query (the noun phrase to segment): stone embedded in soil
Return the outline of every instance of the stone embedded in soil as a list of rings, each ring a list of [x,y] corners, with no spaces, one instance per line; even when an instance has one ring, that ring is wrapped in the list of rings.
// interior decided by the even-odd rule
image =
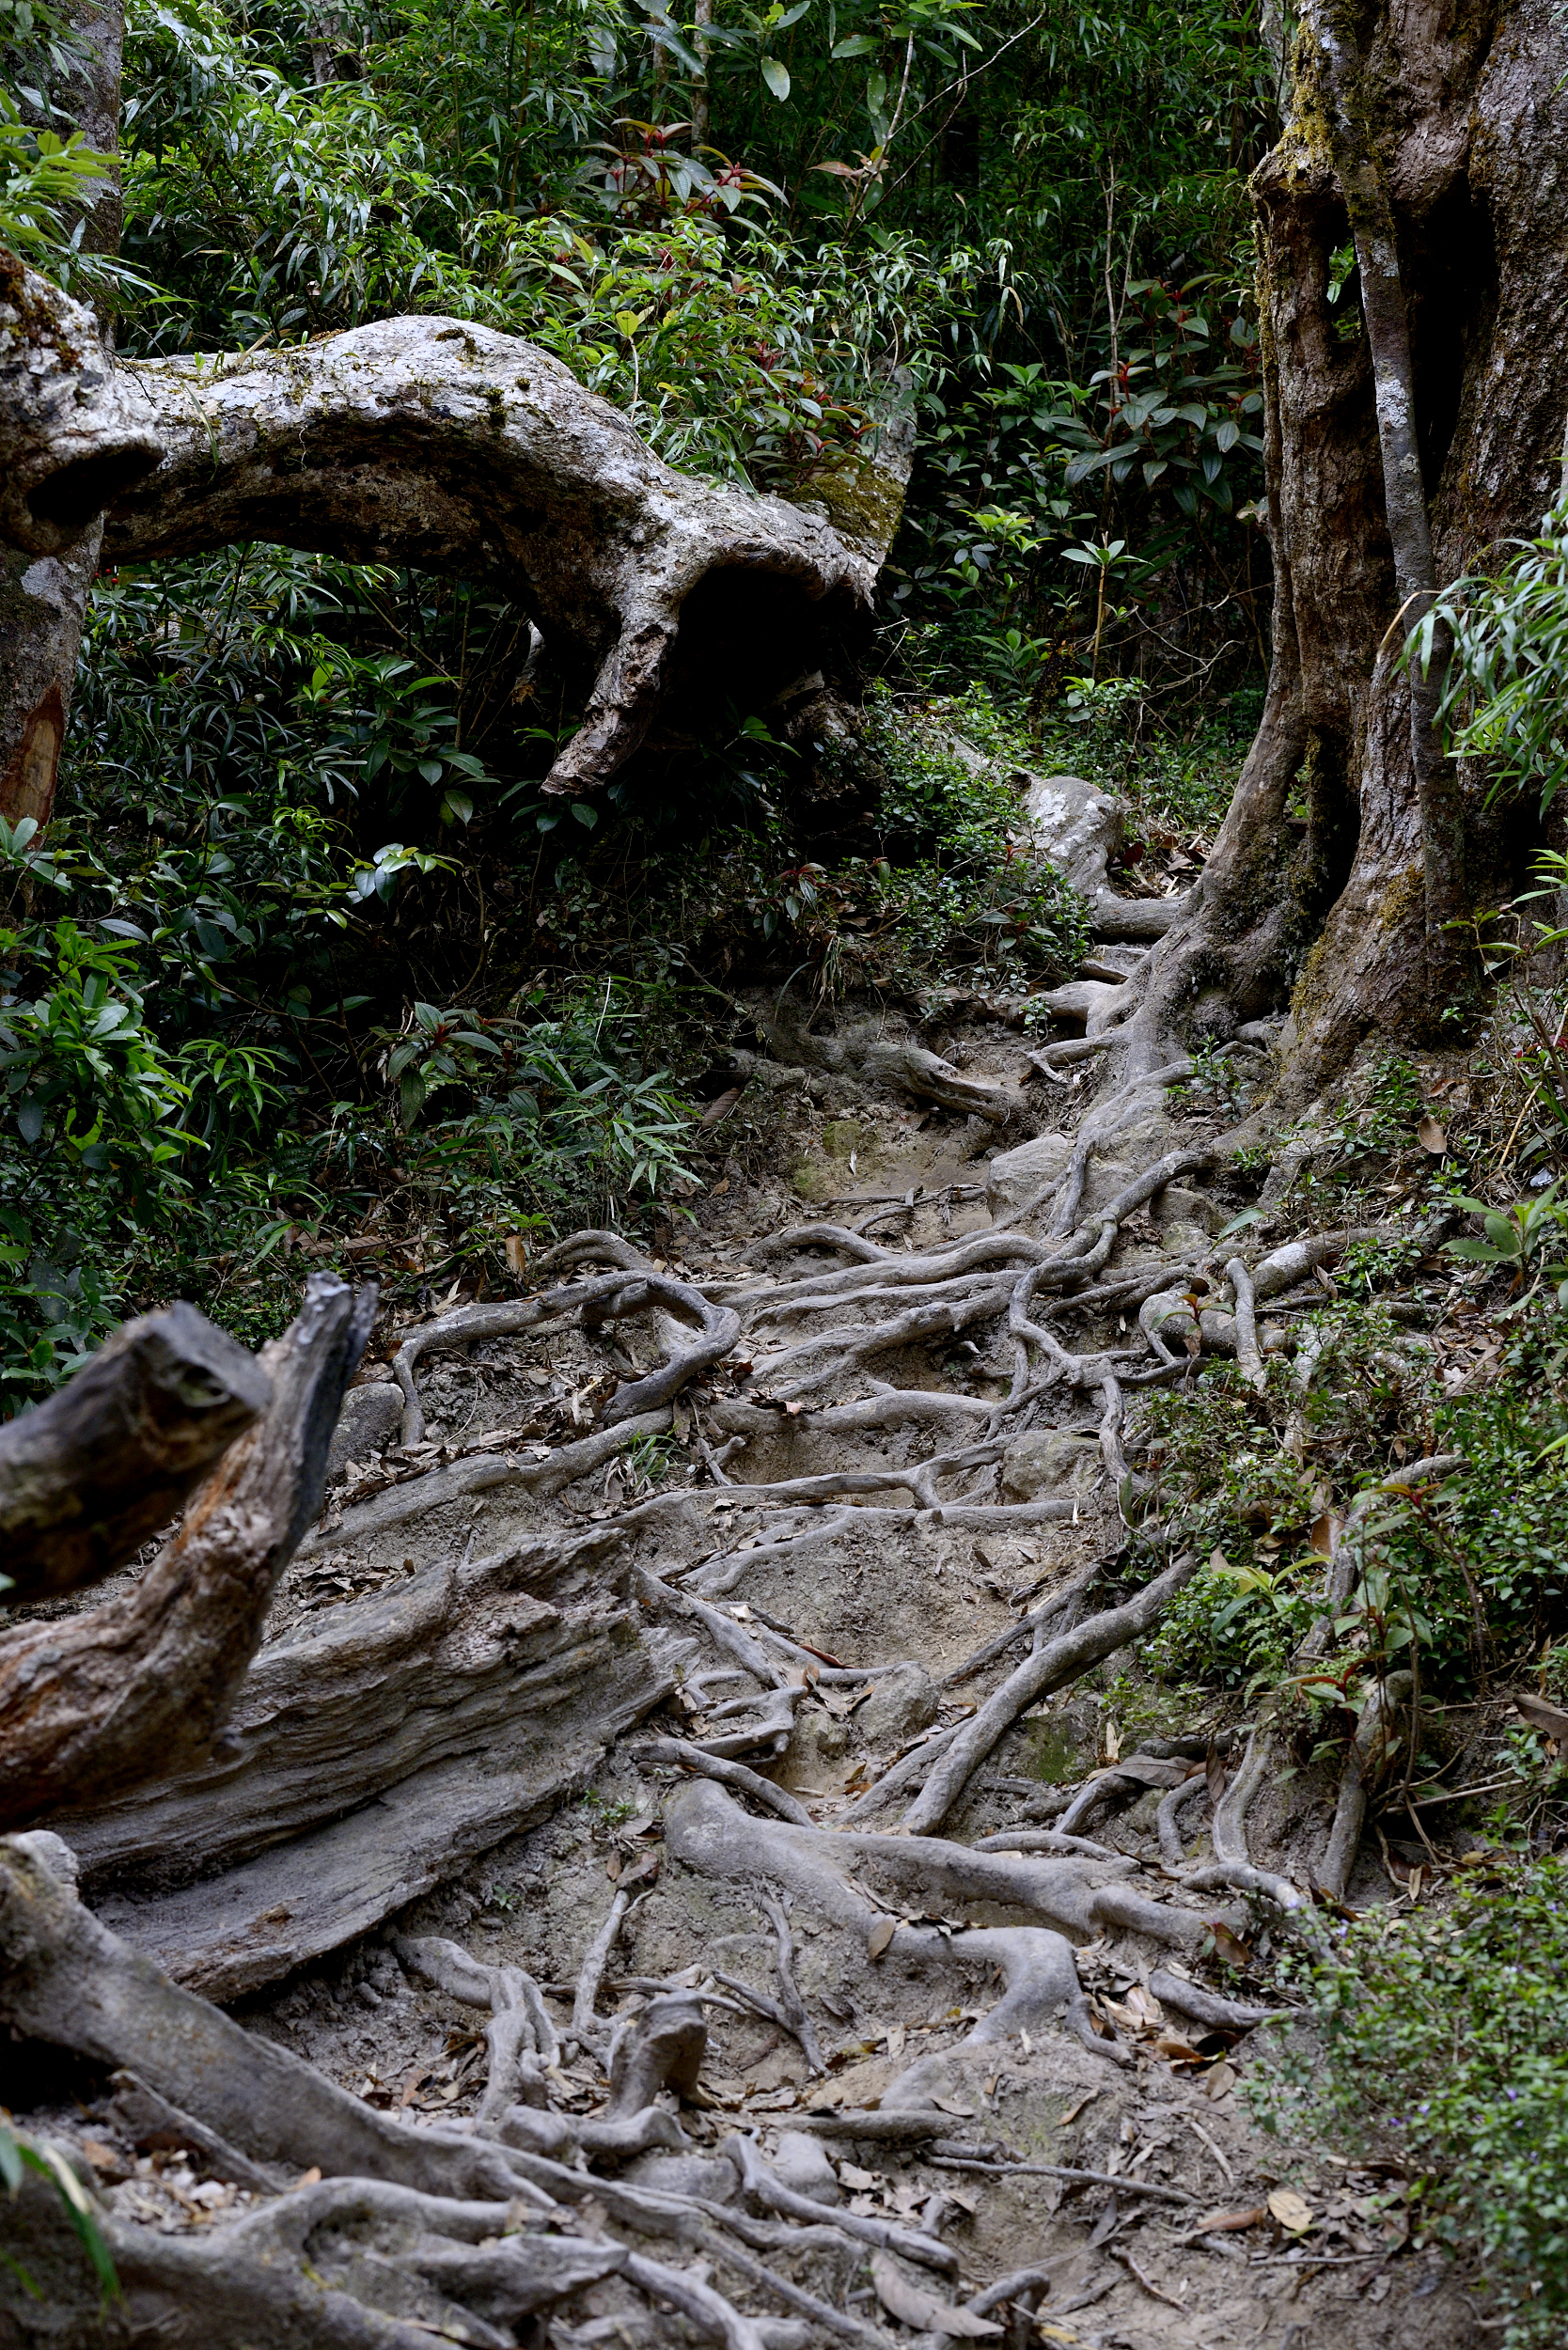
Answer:
[[[1001,1463],[1001,1481],[1010,1494],[1027,1500],[1046,1490],[1086,1481],[1087,1473],[1099,1463],[1099,1445],[1093,1436],[1054,1430],[1027,1431],[1008,1447]]]
[[[401,1430],[402,1396],[395,1385],[368,1384],[348,1390],[329,1447],[325,1481],[329,1488],[340,1481],[350,1462],[360,1462],[397,1441]]]
[[[1081,777],[1064,775],[1028,776],[1024,802],[1033,845],[1076,887],[1091,899],[1106,883],[1108,861],[1121,851],[1123,833],[1123,809],[1115,797]]]
[[[1072,1136],[1051,1132],[992,1158],[987,1176],[987,1203],[994,1217],[1025,1206],[1065,1173],[1073,1150]],[[1090,1163],[1080,1216],[1086,1218],[1134,1179],[1137,1167],[1097,1158]]]
[[[862,1734],[874,1747],[894,1744],[917,1734],[936,1719],[940,1705],[939,1696],[927,1671],[916,1662],[907,1662],[880,1676],[863,1703],[856,1709],[855,1721]]]
[[[1150,1207],[1155,1222],[1163,1227],[1181,1225],[1197,1227],[1206,1238],[1217,1235],[1226,1220],[1225,1211],[1206,1193],[1172,1183],[1156,1195]]]
[[[838,2204],[843,2200],[842,2190],[823,2145],[819,2140],[801,2132],[786,2131],[781,2136],[771,2166],[776,2177],[792,2191],[826,2204]]]

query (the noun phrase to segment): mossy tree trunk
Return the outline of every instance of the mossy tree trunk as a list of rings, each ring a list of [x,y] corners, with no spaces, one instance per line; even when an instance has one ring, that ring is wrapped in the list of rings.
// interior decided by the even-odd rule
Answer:
[[[1287,123],[1255,179],[1266,395],[1269,526],[1278,583],[1272,674],[1263,719],[1191,916],[1160,947],[1137,1026],[1139,1055],[1158,1057],[1170,1034],[1219,1034],[1290,1002],[1286,1084],[1298,1098],[1316,1092],[1370,1032],[1432,1037],[1464,986],[1451,924],[1518,879],[1538,835],[1529,808],[1486,809],[1483,782],[1444,759],[1434,728],[1436,682],[1413,683],[1401,657],[1404,637],[1439,588],[1535,528],[1557,490],[1568,397],[1568,37],[1553,0],[1460,0],[1457,7],[1309,0],[1294,44]]]

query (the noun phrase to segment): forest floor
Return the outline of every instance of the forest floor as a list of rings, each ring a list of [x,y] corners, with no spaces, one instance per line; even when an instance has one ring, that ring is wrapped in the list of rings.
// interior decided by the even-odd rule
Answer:
[[[923,1107],[865,1074],[776,1070],[653,1258],[622,1257],[740,1315],[743,1329],[648,1431],[547,1496],[536,1469],[591,1426],[619,1377],[647,1375],[681,1322],[586,1324],[563,1307],[546,1326],[429,1351],[412,1446],[390,1361],[443,1311],[381,1328],[344,1419],[329,1508],[279,1589],[261,1662],[282,1663],[483,1553],[525,1612],[616,1603],[625,1726],[606,1732],[580,1696],[554,1751],[502,1752],[488,1732],[446,1740],[474,1802],[367,1794],[340,1756],[287,1842],[253,1825],[182,1863],[148,1833],[61,1821],[102,1920],[375,2111],[414,2125],[495,2129],[497,2057],[483,2009],[521,1969],[544,2003],[502,2136],[561,2191],[546,2154],[598,2168],[575,2230],[637,2243],[636,2189],[702,2217],[697,2276],[755,2315],[765,2342],[988,2336],[1153,2350],[1331,2350],[1482,2341],[1475,2286],[1407,2214],[1398,2165],[1265,2134],[1244,2093],[1262,2042],[1240,2001],[1278,2008],[1276,1891],[1319,1881],[1341,1762],[1276,1732],[1257,1690],[1197,1684],[1150,1656],[1153,1621],[1023,1696],[939,1806],[929,1795],[942,1761],[1027,1662],[1121,1602],[1142,1514],[1140,1378],[1184,1389],[1213,1354],[1161,1365],[1138,1331],[1140,1300],[1217,1285],[1242,1214],[1252,1260],[1322,1229],[1322,1193],[1266,1189],[1267,1049],[1133,1098],[1090,1161],[1082,1211],[1099,1268],[1079,1296],[1017,1292],[1044,1243],[1091,1081],[1043,1076],[1011,1006],[956,1002],[941,1045],[949,1066],[1028,1103],[1023,1126]],[[42,2086],[28,2123],[77,2147],[117,2226],[220,2242],[265,2196],[212,2144],[136,2126],[101,2080],[63,2105]],[[512,2334],[425,2282],[390,2306],[415,2329],[472,2341],[678,2342],[715,2330],[612,2273]],[[656,2103],[677,2120],[627,2159],[591,2152],[594,2123],[627,2108],[611,2076],[655,2001],[702,2004],[700,2068],[670,2071]],[[1342,1889],[1344,1909],[1434,1901],[1474,1855],[1475,1830],[1424,1833],[1414,1810],[1370,1837]],[[1460,1285],[1418,1247],[1401,1292],[1448,1393],[1486,1373],[1489,1343]],[[1333,1294],[1332,1251],[1309,1252],[1256,1316],[1281,1395],[1309,1315]],[[1486,1781],[1506,1706],[1456,1711],[1446,1730],[1467,1784]],[[808,2210],[759,2194],[724,2146],[738,2132]],[[1095,1213],[1173,1152],[1198,1163],[1096,1228]],[[382,1802],[399,1852],[387,1876],[366,1860]],[[1428,1092],[1458,1083],[1458,1057],[1421,1070]],[[353,2264],[322,2239],[315,2264],[340,2282]],[[511,1465],[480,1490],[460,1480],[473,1462]],[[715,1750],[740,1768],[728,1787],[704,1773]],[[820,1026],[865,1038],[844,1010]]]

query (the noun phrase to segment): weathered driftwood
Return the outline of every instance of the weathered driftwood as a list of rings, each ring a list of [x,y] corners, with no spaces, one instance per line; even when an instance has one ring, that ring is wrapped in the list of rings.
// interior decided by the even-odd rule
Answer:
[[[233,1446],[189,1505],[178,1532],[133,1590],[70,1621],[24,1622],[0,1638],[0,1822],[17,1825],[72,1802],[101,1800],[206,1755],[257,1643],[276,1580],[319,1509],[331,1432],[374,1314],[375,1289],[354,1292],[334,1275],[312,1276],[301,1314],[284,1336],[262,1350],[259,1366],[272,1389],[264,1416]]]
[[[117,374],[107,367],[86,317],[50,308],[39,280],[22,271],[0,315],[1,539],[51,556],[106,505],[105,560],[146,561],[259,539],[496,583],[527,606],[585,718],[557,759],[544,789],[584,792],[607,783],[667,707],[678,722],[706,702],[716,678],[735,702],[760,708],[867,627],[876,577],[901,514],[909,451],[894,431],[882,457],[855,453],[813,479],[799,506],[677,474],[656,458],[621,414],[541,349],[491,329],[441,317],[389,320],[274,353],[142,362]],[[164,461],[144,481],[149,448]]]
[[[56,1812],[52,1823],[79,1856],[88,1892],[105,1920],[178,1979],[217,1998],[232,1998],[372,1927],[500,1838],[538,1821],[589,1777],[609,1743],[670,1694],[677,1643],[643,1630],[614,1581],[598,1576],[586,1597],[541,1597],[556,1571],[593,1555],[602,1538],[569,1545],[536,1544],[462,1566],[444,1561],[379,1594],[332,1608],[258,1654],[236,1695],[222,1753],[178,1776],[157,1778],[97,1811]]]
[[[257,1358],[183,1301],[122,1326],[58,1394],[0,1429],[0,1550],[18,1602],[61,1593],[99,1580],[121,1565],[174,1516],[195,1485],[271,1402],[272,1385]]]

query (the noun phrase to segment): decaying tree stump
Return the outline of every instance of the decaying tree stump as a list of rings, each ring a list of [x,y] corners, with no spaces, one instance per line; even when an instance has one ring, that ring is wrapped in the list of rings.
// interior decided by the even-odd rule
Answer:
[[[271,1383],[254,1356],[185,1303],[122,1326],[67,1386],[36,1409],[0,1427],[0,1541],[16,1604],[81,1588],[117,1570],[168,1522],[193,1487],[273,1399]]]
[[[642,1632],[622,1574],[604,1570],[595,1535],[540,1543],[468,1564],[437,1563],[384,1592],[334,1607],[257,1655],[237,1691],[221,1752],[177,1776],[163,1776],[97,1811],[63,1810],[50,1819],[82,1862],[85,1890],[104,1920],[183,1982],[216,1999],[234,1999],[375,1926],[501,1839],[538,1822],[590,1779],[609,1743],[671,1694],[683,1644]]]
[[[27,1622],[0,1636],[0,1821],[16,1825],[69,1804],[107,1797],[207,1754],[255,1647],[278,1577],[320,1508],[330,1434],[374,1315],[374,1287],[355,1292],[333,1275],[312,1277],[300,1318],[253,1366],[246,1413],[271,1397],[253,1427],[227,1449],[160,1557],[130,1592],[64,1622]],[[133,1327],[121,1347],[103,1357],[84,1411],[63,1397],[32,1437],[25,1422],[0,1455],[0,1487],[27,1506],[53,1485],[67,1521],[67,1547],[81,1538],[66,1480],[47,1468],[52,1433],[69,1471],[80,1432],[97,1407],[121,1426],[121,1449],[109,1459],[118,1492],[127,1486],[134,1409],[146,1396],[149,1340]],[[158,1512],[167,1515],[169,1434],[146,1418],[142,1427]],[[211,1372],[197,1366],[186,1432],[189,1449],[199,1448],[211,1408]],[[205,1333],[208,1359],[227,1368],[228,1340]],[[41,1542],[35,1513],[28,1540]],[[200,1317],[177,1318],[182,1331]]]

